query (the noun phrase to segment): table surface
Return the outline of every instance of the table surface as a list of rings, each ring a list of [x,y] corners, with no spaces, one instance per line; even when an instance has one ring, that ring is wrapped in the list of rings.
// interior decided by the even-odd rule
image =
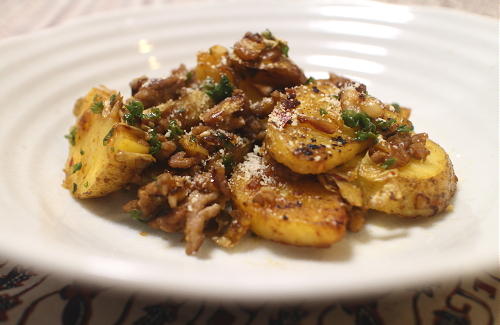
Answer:
[[[48,274],[40,273],[0,258],[0,323],[15,324],[194,324],[409,324],[496,324],[495,319],[499,315],[500,295],[500,272],[489,273],[485,272],[470,278],[454,280],[419,289],[403,289],[353,301],[326,301],[314,304],[302,303],[281,306],[228,304],[183,300],[171,297],[153,297],[133,292],[122,292],[115,288],[94,287],[56,278]],[[81,16],[135,6],[156,5],[180,0],[50,0],[2,0],[0,4],[0,40],[6,38],[61,24]],[[450,7],[492,17],[498,17],[498,2],[493,0],[381,0],[386,2]]]

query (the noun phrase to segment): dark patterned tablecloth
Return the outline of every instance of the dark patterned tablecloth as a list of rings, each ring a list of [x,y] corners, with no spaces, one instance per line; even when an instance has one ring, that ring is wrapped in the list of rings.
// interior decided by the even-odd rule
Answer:
[[[244,324],[273,324],[277,325],[308,324],[336,324],[340,325],[353,324],[359,325],[406,324],[460,325],[479,324],[491,325],[498,324],[500,308],[500,273],[483,273],[475,277],[453,281],[414,290],[399,290],[353,301],[324,301],[320,303],[299,303],[279,306],[263,303],[255,305],[249,305],[234,303],[221,303],[217,304],[199,301],[183,300],[167,297],[149,297],[143,294],[118,292],[112,288],[83,286],[73,282],[63,282],[46,274],[36,272],[8,262],[0,262],[0,323],[31,325],[46,324],[80,325],[87,324],[125,324],[150,325],[173,324],[211,324],[215,325]]]

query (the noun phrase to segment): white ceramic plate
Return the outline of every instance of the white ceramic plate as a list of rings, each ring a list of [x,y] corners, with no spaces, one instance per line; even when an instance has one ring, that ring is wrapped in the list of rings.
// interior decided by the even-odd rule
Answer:
[[[122,286],[129,286],[174,295],[243,299],[339,296],[414,284],[484,268],[494,264],[497,257],[498,170],[497,157],[497,33],[495,21],[449,10],[385,5],[371,2],[335,1],[280,2],[254,1],[234,3],[219,1],[215,3],[188,3],[126,11],[97,16],[55,29],[1,42],[0,115],[0,172],[0,255],[76,278]],[[109,198],[78,202],[60,186],[63,178],[62,168],[69,148],[64,136],[73,120],[71,112],[74,101],[94,85],[104,84],[128,94],[128,81],[139,75],[162,76],[182,62],[193,66],[196,52],[216,43],[230,46],[246,31],[260,31],[267,28],[289,41],[291,57],[310,75],[320,77],[333,70],[368,84],[369,92],[387,101],[396,101],[413,108],[413,118],[417,131],[425,131],[449,152],[460,181],[453,212],[428,219],[411,221],[379,216],[372,217],[363,231],[349,236],[329,249],[310,249],[290,247],[249,237],[234,250],[226,251],[207,243],[196,258],[186,256],[179,236],[153,232],[146,237],[138,234],[149,230],[127,217],[119,208],[124,199],[119,194]]]

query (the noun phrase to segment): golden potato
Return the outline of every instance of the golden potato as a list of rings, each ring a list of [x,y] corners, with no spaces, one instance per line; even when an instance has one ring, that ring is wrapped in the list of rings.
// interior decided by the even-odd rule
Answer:
[[[94,98],[96,93],[101,97],[95,101],[86,101],[84,106],[80,107],[81,111],[75,127],[71,130],[70,139],[71,146],[68,159],[64,169],[66,177],[63,184],[76,198],[91,198],[103,196],[120,189],[144,168],[155,160],[149,153],[149,145],[144,139],[144,131],[121,123],[117,112],[110,111],[109,98],[113,92],[102,93],[102,88],[98,93],[94,87],[85,98]]]
[[[208,78],[215,82],[219,82],[222,75],[226,75],[233,84],[234,82],[234,73],[231,67],[227,63],[228,54],[228,50],[224,47],[219,45],[215,45],[210,48],[208,52],[199,52],[197,56],[197,64],[195,68],[195,77],[198,82],[202,82]]]
[[[298,175],[291,172],[284,167],[254,153],[249,153],[242,164],[238,165],[229,182],[232,193],[232,198],[236,208],[251,217],[251,230],[257,235],[277,242],[299,246],[327,247],[341,239],[344,235],[348,219],[347,212],[340,196],[325,189],[311,176]]]
[[[338,185],[341,195],[352,205],[406,217],[432,216],[446,209],[456,190],[457,179],[455,175],[451,161],[445,151],[433,141],[427,140],[426,147],[430,152],[426,159],[422,161],[413,159],[410,163],[400,168],[386,169],[374,163],[367,154],[363,157],[358,157],[350,162],[333,170],[326,176],[327,181],[334,182]]]
[[[371,140],[355,141],[355,130],[345,125],[341,116],[342,112],[340,102],[337,98],[340,90],[332,84],[324,83],[316,85],[300,86],[288,91],[287,95],[278,102],[270,116],[265,139],[266,148],[274,159],[298,173],[305,174],[321,174],[351,159],[360,152],[366,149]]]

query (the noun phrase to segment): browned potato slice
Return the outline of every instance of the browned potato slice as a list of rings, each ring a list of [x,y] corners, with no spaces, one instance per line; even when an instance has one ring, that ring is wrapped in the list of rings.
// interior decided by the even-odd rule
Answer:
[[[367,154],[363,157],[359,157],[350,162],[331,171],[327,177],[330,182],[334,181],[338,185],[341,195],[352,205],[376,210],[405,217],[432,216],[446,209],[456,190],[457,179],[455,175],[451,161],[445,151],[437,144],[427,139],[426,148],[431,152],[424,161],[413,160],[408,164],[400,168],[390,169],[385,169],[379,165],[375,164]]]
[[[206,79],[209,78],[215,82],[219,82],[222,75],[226,75],[234,85],[234,74],[231,68],[227,63],[228,57],[228,50],[224,47],[219,45],[215,45],[210,48],[208,52],[199,52],[197,56],[197,65],[195,69],[195,77],[198,82],[202,82]]]
[[[249,153],[242,164],[238,165],[230,180],[233,200],[236,208],[251,217],[251,230],[261,237],[282,243],[300,246],[327,247],[341,239],[344,235],[348,218],[343,202],[339,195],[326,190],[313,177],[294,174],[285,168],[254,153]]]
[[[144,139],[144,131],[119,122],[119,115],[115,112],[109,111],[109,97],[114,92],[102,88],[98,89],[93,88],[85,98],[93,98],[99,93],[99,100],[102,104],[102,112],[94,112],[90,108],[96,101],[86,103],[80,107],[81,112],[76,125],[73,129],[70,141],[72,144],[64,170],[66,175],[63,185],[70,190],[76,198],[91,198],[104,196],[121,188],[130,182],[131,178],[152,162],[154,158],[149,154],[149,145]]]
[[[341,115],[342,111],[340,102],[337,98],[340,90],[331,84],[324,83],[320,84],[296,87],[288,91],[287,96],[278,102],[270,116],[265,140],[266,146],[273,158],[298,173],[305,174],[321,174],[351,159],[357,154],[367,148],[369,141],[354,141],[355,134],[354,130],[344,125]]]

